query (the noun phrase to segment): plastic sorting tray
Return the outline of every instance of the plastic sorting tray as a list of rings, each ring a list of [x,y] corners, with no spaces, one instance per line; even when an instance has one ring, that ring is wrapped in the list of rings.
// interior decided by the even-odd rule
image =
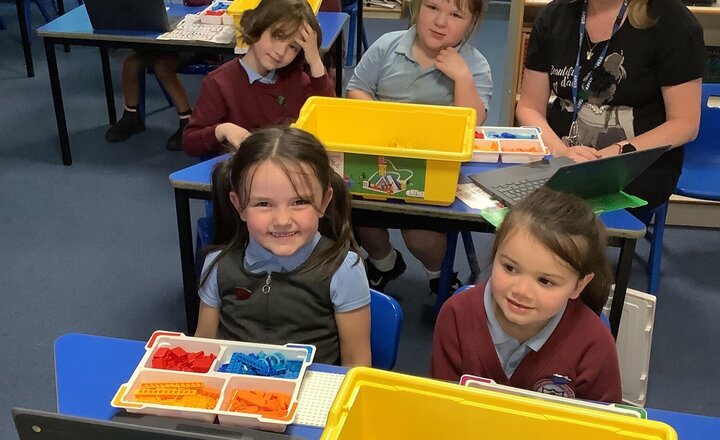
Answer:
[[[343,177],[352,194],[373,200],[400,199],[412,203],[449,205],[454,201],[461,163],[471,159],[473,137],[476,120],[476,111],[470,108],[334,98],[313,96],[305,102],[295,126],[313,134],[321,141],[327,150],[334,170]]]
[[[549,154],[549,150],[543,143],[540,129],[536,127],[509,127],[479,126],[476,129],[476,136],[481,135],[481,138],[474,138],[472,162],[495,162],[499,160],[506,163],[527,163],[541,160],[545,156]]]
[[[221,25],[233,25],[234,21],[233,16],[227,13],[227,10],[233,2],[229,1],[223,0],[218,0],[213,2],[205,9],[199,13],[201,23]]]
[[[294,420],[298,404],[298,395],[303,377],[314,356],[315,347],[311,345],[287,344],[283,346],[190,337],[175,332],[155,331],[146,345],[146,352],[127,383],[121,385],[111,403],[113,407],[122,408],[130,412],[182,418],[207,422],[212,422],[217,418],[221,425],[253,428],[279,432],[283,432]],[[220,394],[214,409],[205,409],[139,401],[134,397],[143,383],[158,383],[174,384],[188,382],[202,383],[203,387],[220,390]],[[219,371],[222,365],[228,363],[234,353],[257,354],[262,352],[267,355],[281,353],[287,361],[301,362],[296,378],[284,378],[233,373]],[[291,396],[287,415],[280,417],[269,417],[249,412],[228,411],[235,389],[282,393]],[[211,354],[217,356],[206,373],[153,368],[152,363],[153,357],[159,349],[180,347],[187,352],[196,352],[203,351],[206,355]]]
[[[677,440],[677,434],[668,424],[633,417],[494,391],[467,387],[457,384],[367,368],[353,368],[348,372],[330,411],[321,439],[431,438],[446,439],[572,439],[595,440]]]

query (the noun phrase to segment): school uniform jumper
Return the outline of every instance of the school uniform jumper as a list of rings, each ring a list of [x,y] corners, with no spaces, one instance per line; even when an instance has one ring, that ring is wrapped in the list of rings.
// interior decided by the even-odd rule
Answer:
[[[251,240],[247,248],[230,251],[213,269],[208,275],[207,280],[200,288],[199,295],[204,304],[220,309],[220,320],[217,333],[218,338],[223,339],[282,345],[291,342],[316,345],[315,362],[337,364],[341,361],[338,332],[335,322],[335,314],[351,311],[367,305],[371,301],[363,266],[354,252],[348,252],[309,271],[304,270],[309,259],[329,248],[333,242],[317,233],[313,240],[290,257],[278,257]],[[204,273],[220,253],[215,251],[206,258]],[[340,264],[332,276],[327,276],[328,267]]]
[[[198,99],[190,120],[183,134],[183,150],[188,154],[195,157],[216,155],[223,151],[215,136],[216,125],[227,122],[233,123],[248,130],[294,122],[307,98],[314,95],[327,96],[335,96],[332,82],[327,73],[317,79],[306,74],[301,63],[293,63],[277,71],[277,81],[271,85],[260,81],[250,82],[248,74],[237,58],[224,64],[204,78]]]
[[[701,26],[685,6],[676,0],[654,0],[648,4],[649,16],[657,18],[657,24],[645,29],[636,29],[627,18],[610,40],[606,55],[593,79],[586,102],[578,113],[578,128],[581,144],[601,149],[616,142],[631,139],[666,122],[664,103],[661,88],[680,84],[702,77],[706,69],[706,54]],[[550,126],[561,137],[569,134],[573,113],[572,82],[579,46],[579,30],[583,1],[555,0],[547,5],[538,15],[529,38],[525,66],[529,70],[548,73],[550,90],[557,96],[548,112],[547,118]],[[668,151],[627,187],[626,192],[636,195],[648,201],[648,209],[663,203],[673,191],[680,175],[684,156],[684,147],[678,147]],[[580,71],[578,79],[580,89],[599,57],[606,42],[592,42],[585,33],[579,60]]]
[[[498,383],[524,389],[590,400],[609,402],[621,402],[622,394],[616,347],[612,336],[599,317],[578,299],[568,301],[567,306],[555,329],[538,351],[530,350],[521,361],[509,379],[502,367],[489,329],[484,299],[485,283],[451,297],[443,306],[438,316],[434,333],[430,374],[433,378],[458,381],[462,374],[471,374],[492,379]]]

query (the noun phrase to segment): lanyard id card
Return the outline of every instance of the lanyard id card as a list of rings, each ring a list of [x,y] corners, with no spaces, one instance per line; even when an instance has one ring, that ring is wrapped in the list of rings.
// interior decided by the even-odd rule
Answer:
[[[586,32],[586,25],[588,4],[588,0],[584,0],[581,17],[579,31],[579,45],[573,74],[572,85],[573,109],[573,117],[569,132],[565,140],[568,146],[580,145],[580,138],[578,130],[577,118],[579,110],[586,101],[590,87],[592,83],[592,71],[598,68],[602,65],[608,49],[610,41],[619,28],[625,15],[628,5],[627,1],[623,2],[613,26],[611,37],[606,41],[600,54],[587,78],[584,82],[581,89],[578,88],[580,71],[580,57],[583,47],[584,39]]]

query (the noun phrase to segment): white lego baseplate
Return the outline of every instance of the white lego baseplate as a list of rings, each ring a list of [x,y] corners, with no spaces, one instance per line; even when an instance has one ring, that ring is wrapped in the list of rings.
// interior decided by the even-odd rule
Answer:
[[[341,374],[313,371],[308,370],[304,375],[298,396],[298,406],[295,419],[293,423],[301,425],[321,427],[325,427],[327,419],[328,413],[343,381],[345,376]]]

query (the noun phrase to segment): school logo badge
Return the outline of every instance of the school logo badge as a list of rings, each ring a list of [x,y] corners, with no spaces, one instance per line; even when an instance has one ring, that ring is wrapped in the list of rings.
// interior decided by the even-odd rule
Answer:
[[[573,388],[570,384],[571,380],[566,376],[558,374],[553,374],[551,377],[542,379],[536,382],[533,386],[533,390],[539,392],[547,394],[571,398],[575,398],[575,393]]]

